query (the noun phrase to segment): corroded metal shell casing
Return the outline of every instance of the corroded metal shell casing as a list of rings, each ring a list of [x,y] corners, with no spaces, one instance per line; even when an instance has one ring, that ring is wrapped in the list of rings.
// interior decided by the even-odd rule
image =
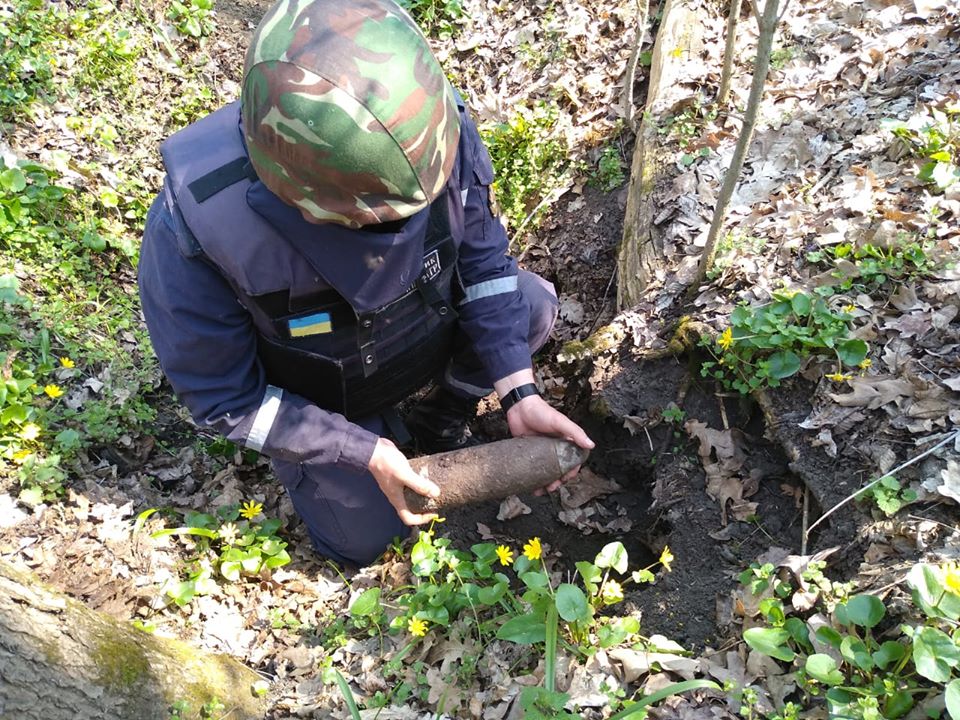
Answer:
[[[525,437],[509,439],[449,452],[416,458],[410,461],[413,470],[440,486],[441,494],[437,499],[425,498],[406,487],[405,498],[409,509],[416,513],[438,512],[445,509],[488,500],[499,500],[515,494],[527,493],[550,484],[584,462],[590,452],[567,441],[548,437]]]

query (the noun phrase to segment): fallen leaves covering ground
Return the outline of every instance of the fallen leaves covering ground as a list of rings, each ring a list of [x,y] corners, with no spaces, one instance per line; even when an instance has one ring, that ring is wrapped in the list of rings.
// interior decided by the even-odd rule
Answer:
[[[851,459],[872,476],[885,473],[915,451],[913,443],[940,439],[960,422],[960,335],[956,318],[960,277],[945,257],[957,251],[960,186],[936,196],[915,179],[912,162],[880,121],[908,118],[923,107],[958,99],[958,39],[944,2],[792,3],[778,44],[784,51],[769,80],[762,120],[730,216],[731,243],[721,257],[722,272],[700,291],[695,306],[721,329],[737,301],[762,302],[784,281],[790,286],[857,282],[855,263],[812,264],[797,258],[842,243],[868,243],[885,248],[902,233],[925,237],[935,267],[887,294],[843,291],[856,316],[857,336],[870,342],[872,363],[862,375],[840,383],[824,379],[825,368],[810,365],[803,376],[815,384],[814,409],[803,422],[830,457]],[[260,465],[196,454],[189,447],[123,463],[91,461],[89,474],[62,504],[25,511],[0,494],[0,550],[99,609],[192,639],[199,646],[232,653],[275,679],[274,715],[344,716],[336,687],[324,684],[316,668],[326,660],[342,670],[359,697],[369,698],[402,680],[425,691],[421,701],[365,714],[382,718],[431,718],[442,699],[447,717],[516,718],[519,688],[541,682],[544,668],[506,642],[478,646],[466,623],[413,644],[404,661],[389,664],[408,644],[407,636],[332,637],[351,600],[368,587],[408,583],[408,567],[399,557],[345,576],[315,557],[285,498]],[[634,3],[485,3],[465,2],[467,22],[456,37],[438,44],[438,53],[483,121],[504,121],[517,105],[543,99],[557,102],[575,160],[592,161],[619,118],[624,69],[636,39]],[[669,228],[666,271],[643,304],[614,323],[640,349],[665,345],[656,310],[670,305],[682,290],[705,235],[712,204],[739,129],[736,113],[710,118],[703,114],[718,76],[723,44],[721,18],[711,16],[702,59],[705,75],[681,84],[664,136],[688,138],[677,150],[676,177],[671,187],[658,188],[659,224]],[[151,537],[152,530],[177,524],[179,516],[154,516],[135,532],[135,518],[144,509],[204,510],[250,498],[263,503],[265,513],[288,522],[293,563],[257,581],[220,585],[182,610],[163,601],[163,585],[174,580],[191,540]],[[142,180],[156,189],[161,173],[155,144],[172,129],[165,98],[176,97],[184,75],[168,49],[179,40],[166,22],[156,20],[155,51],[138,69],[157,100],[149,114],[134,119],[138,141],[110,152],[95,148],[68,127],[67,118],[89,110],[61,103],[4,138],[3,149],[59,166],[67,183],[95,182],[117,189],[110,167],[139,168]],[[600,717],[613,689],[652,691],[673,680],[706,674],[746,685],[761,681],[772,697],[784,697],[792,683],[762,657],[737,647],[692,658],[664,638],[652,637],[655,653],[620,648],[595,654],[585,666],[561,659],[559,688]],[[716,498],[726,513],[749,514],[749,479],[736,480],[739,440],[729,431],[692,426]],[[213,38],[204,47],[176,44],[221,103],[236,98],[243,23],[238,30]],[[561,521],[596,530],[626,530],[615,518],[596,521],[609,480],[589,477],[562,498]],[[927,497],[960,498],[960,475],[955,446],[913,469],[910,479]],[[596,324],[598,299],[573,279],[567,284],[558,332],[562,338],[584,337]],[[875,529],[867,562],[895,554],[898,544],[928,550],[935,529],[924,522],[891,523]],[[528,254],[569,272],[580,261],[573,248],[555,248],[546,232],[529,237]],[[733,706],[694,709],[684,702],[663,717],[732,717]],[[564,196],[547,226],[585,211],[572,178],[573,195]],[[738,58],[749,59],[755,39],[752,21],[742,22]],[[956,557],[955,531],[940,538],[939,555]],[[96,161],[101,169],[94,179],[77,170],[77,160]],[[733,92],[740,106],[749,80],[742,66]],[[562,372],[548,369],[556,396],[563,393]],[[523,504],[503,507],[504,518],[524,513]],[[784,554],[776,562],[798,563]]]

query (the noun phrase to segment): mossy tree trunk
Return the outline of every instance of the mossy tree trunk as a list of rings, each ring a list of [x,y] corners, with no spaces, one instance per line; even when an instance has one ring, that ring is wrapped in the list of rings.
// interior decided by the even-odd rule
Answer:
[[[263,718],[265,704],[253,695],[251,685],[259,678],[253,671],[229,657],[203,653],[183,643],[150,635],[43,586],[33,575],[0,561],[0,717],[21,720],[106,720],[169,720],[169,707],[176,701],[186,701],[194,713],[215,697],[225,705],[231,719]]]
[[[679,104],[690,101],[692,93],[683,83],[702,74],[700,54],[705,26],[699,14],[704,12],[698,0],[667,0],[654,46],[645,107],[638,126],[625,214],[623,235],[618,257],[618,307],[622,310],[635,306],[664,263],[663,235],[653,221],[660,209],[657,204],[656,189],[672,179],[671,168],[675,159],[675,149],[664,142],[659,130],[661,123]]]

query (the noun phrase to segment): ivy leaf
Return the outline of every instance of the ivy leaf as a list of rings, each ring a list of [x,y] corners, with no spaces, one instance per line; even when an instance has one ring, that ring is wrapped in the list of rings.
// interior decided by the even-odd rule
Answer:
[[[850,623],[869,629],[874,627],[881,621],[885,614],[884,604],[876,597],[865,594],[860,594],[849,599],[846,604],[847,616]]]
[[[532,613],[530,613],[512,618],[506,622],[498,629],[496,634],[497,638],[519,644],[532,644],[545,641],[546,635],[546,628],[543,619]]]
[[[801,364],[801,360],[794,352],[787,350],[784,350],[773,353],[768,360],[768,371],[770,376],[777,379],[781,379],[789,377],[793,375],[799,371]]]
[[[960,679],[954,679],[946,686],[945,697],[946,708],[951,719],[954,720],[960,720]]]
[[[791,304],[794,314],[800,317],[806,317],[811,312],[812,304],[810,297],[802,293],[798,293],[791,298]]]
[[[595,558],[594,564],[600,568],[611,568],[621,574],[627,571],[628,563],[628,557],[626,549],[621,542],[613,542],[604,546]]]
[[[877,666],[880,670],[884,670],[892,663],[899,661],[904,655],[906,651],[903,645],[895,641],[885,641],[878,650],[873,653],[872,657]]]
[[[785,644],[789,637],[789,632],[781,628],[762,628],[756,627],[746,630],[743,634],[744,639],[751,648],[765,655],[787,662],[791,662],[797,654]]]
[[[960,661],[960,652],[950,636],[935,628],[929,627],[923,627],[914,637],[913,657],[917,672],[924,677],[934,682],[945,683],[950,680],[951,668],[956,667]]]
[[[842,363],[849,366],[857,366],[865,359],[869,348],[865,341],[857,339],[851,339],[840,343],[837,347],[838,356]]]
[[[9,168],[0,173],[0,185],[4,190],[16,193],[23,191],[26,187],[26,178],[22,171],[18,168]]]
[[[844,681],[844,675],[837,668],[836,662],[831,656],[824,654],[818,653],[808,656],[805,665],[805,670],[809,676],[824,684],[832,686],[841,685]]]
[[[555,600],[557,609],[561,618],[568,622],[587,621],[590,616],[590,610],[586,595],[580,588],[568,583],[560,585],[557,589]]]
[[[356,618],[371,615],[379,611],[381,607],[380,600],[381,592],[381,588],[377,587],[373,587],[366,590],[359,595],[349,608],[350,615]]]

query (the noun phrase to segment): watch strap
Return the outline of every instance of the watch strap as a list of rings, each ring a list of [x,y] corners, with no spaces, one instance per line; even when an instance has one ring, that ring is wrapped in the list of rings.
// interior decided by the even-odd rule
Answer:
[[[540,394],[538,389],[535,383],[528,383],[516,387],[511,390],[503,397],[500,400],[501,408],[505,414],[514,404],[527,397]]]

